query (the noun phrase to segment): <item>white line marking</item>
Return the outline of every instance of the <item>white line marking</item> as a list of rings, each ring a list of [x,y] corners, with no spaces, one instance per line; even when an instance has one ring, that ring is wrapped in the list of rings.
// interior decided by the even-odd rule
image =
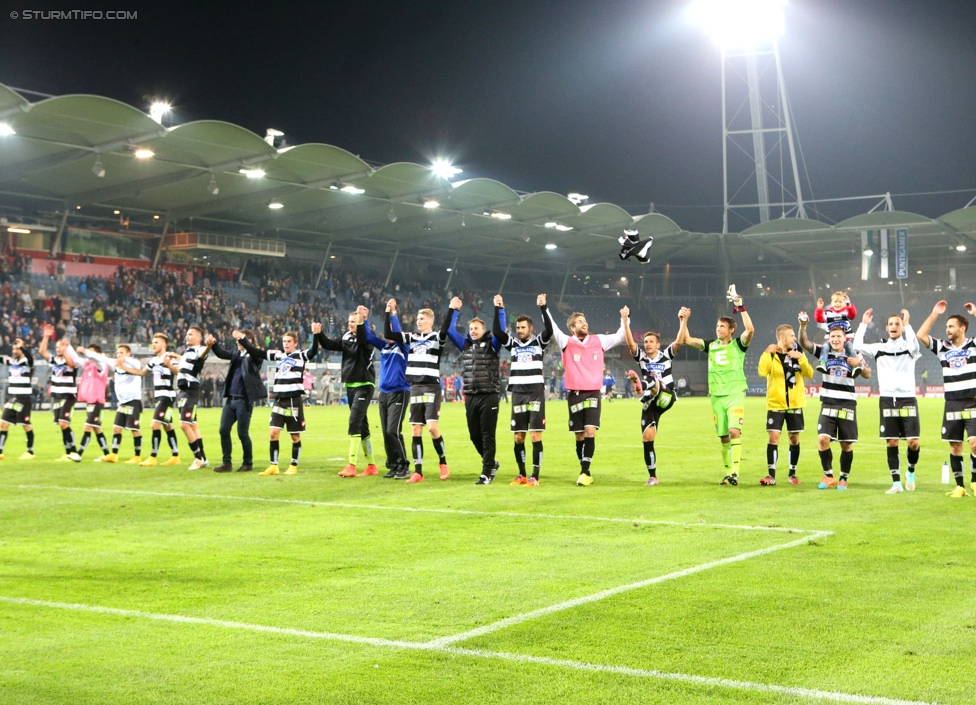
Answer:
[[[202,625],[229,629],[244,630],[313,639],[319,639],[362,644],[370,646],[416,650],[486,659],[535,664],[552,667],[675,682],[698,686],[767,693],[818,700],[869,705],[932,705],[923,701],[912,701],[876,696],[859,695],[840,692],[694,675],[679,673],[534,656],[514,653],[438,646],[428,643],[391,640],[278,627],[212,619],[190,617],[80,604],[53,602],[23,598],[0,596],[0,602],[16,605],[85,612],[177,623]]]
[[[748,552],[691,567],[678,571],[605,590],[552,605],[533,611],[516,615],[461,633],[438,638],[428,642],[434,646],[446,646],[490,633],[531,620],[608,598],[622,593],[695,574],[707,570],[769,554],[773,552],[806,544],[814,540],[832,535],[833,532],[819,532],[794,541]]]
[[[696,528],[708,528],[805,534],[828,534],[833,533],[809,529],[801,529],[786,527],[737,525],[702,522],[682,522],[633,518],[602,517],[583,515],[563,515],[493,511],[406,507],[321,501],[226,495],[131,490],[56,486],[52,485],[17,485],[18,489],[30,489],[117,494],[141,496],[228,500],[289,504],[338,508],[394,511],[416,513],[450,514],[476,516],[494,516],[498,517],[626,523]]]

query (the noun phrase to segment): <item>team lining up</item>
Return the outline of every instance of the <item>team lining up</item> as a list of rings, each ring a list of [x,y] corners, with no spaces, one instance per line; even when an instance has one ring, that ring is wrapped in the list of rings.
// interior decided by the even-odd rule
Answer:
[[[559,328],[547,306],[545,293],[536,297],[544,330],[537,334],[530,316],[519,316],[510,335],[502,296],[496,296],[491,330],[479,317],[469,321],[466,336],[457,326],[462,301],[455,297],[437,331],[431,309],[418,311],[415,332],[401,331],[395,299],[387,302],[383,336],[372,331],[365,306],[348,316],[348,331],[338,340],[329,339],[315,323],[311,348],[300,350],[294,332],[282,335],[282,351],[257,348],[249,331],[233,331],[241,355],[275,364],[270,425],[270,466],[259,475],[279,475],[279,434],[284,430],[292,437],[292,460],[282,474],[297,474],[304,426],[304,367],[321,349],[342,352],[342,378],[349,397],[349,461],[339,476],[378,475],[372,452],[367,412],[377,385],[372,352],[380,350],[379,409],[389,479],[423,482],[423,428],[431,435],[442,481],[451,477],[438,422],[441,402],[440,359],[449,339],[460,351],[468,433],[483,463],[477,484],[491,484],[497,471],[495,440],[501,382],[499,370],[501,349],[510,356],[511,428],[518,473],[511,485],[539,486],[545,426],[544,351],[554,338],[561,349],[569,409],[569,430],[574,433],[580,469],[577,486],[593,484],[591,468],[600,421],[605,351],[626,342],[641,374],[628,373],[640,396],[642,438],[649,485],[658,485],[655,440],[662,416],[677,400],[671,364],[682,344],[707,353],[709,394],[726,474],[721,484],[735,486],[739,481],[746,381],[743,362],[755,330],[742,299],[731,286],[727,297],[745,330],[736,338],[736,318],[721,315],[716,322],[715,339],[694,338],[687,332],[691,309],[680,308],[676,340],[662,349],[659,333],[645,332],[640,345],[631,332],[629,308],[622,308],[620,327],[614,334],[590,334],[585,315],[574,312],[567,320],[568,335]],[[844,294],[835,294],[828,308],[820,300],[814,317],[829,330],[824,344],[814,344],[807,336],[808,315],[798,315],[799,337],[790,324],[781,325],[759,361],[759,375],[767,379],[767,474],[759,484],[775,486],[779,439],[785,425],[789,441],[789,481],[795,485],[806,396],[804,380],[822,374],[818,448],[824,475],[818,487],[847,489],[858,432],[854,379],[873,374],[863,355],[874,357],[879,379],[880,437],[886,441],[893,484],[888,494],[914,490],[920,428],[913,367],[924,346],[940,358],[945,392],[942,438],[950,444],[950,464],[956,487],[949,495],[964,498],[963,445],[969,438],[972,492],[976,495],[976,342],[967,336],[969,320],[959,313],[947,318],[945,340],[928,336],[932,326],[947,308],[940,300],[916,333],[905,310],[887,317],[882,343],[864,343],[865,331],[874,318],[869,308],[851,342],[851,322],[857,311]],[[156,465],[164,430],[172,457],[163,465],[180,465],[173,410],[194,456],[191,471],[210,466],[196,421],[202,366],[218,342],[195,325],[187,330],[182,355],[168,350],[170,340],[161,332],[152,338],[152,355],[143,366],[126,344],[118,346],[114,360],[104,356],[97,345],[74,349],[66,337],[56,341],[54,354],[48,350],[53,328],[47,327],[37,353],[51,363],[51,391],[65,452],[58,460],[80,462],[94,433],[103,453],[95,462],[118,462],[123,430],[132,432],[135,452],[127,464]],[[27,445],[21,461],[35,458],[31,414],[33,357],[18,338],[9,357],[8,399],[0,421],[0,461],[11,424],[24,427]],[[151,456],[142,459],[142,376],[152,374],[154,401]],[[111,447],[101,429],[108,371],[112,369],[118,401]],[[71,412],[78,402],[88,404],[81,444],[71,428]],[[408,460],[401,424],[409,411],[412,449]],[[899,440],[907,441],[907,473],[901,486]],[[841,445],[839,477],[835,478],[831,442]],[[366,470],[357,471],[359,452],[365,455]],[[817,357],[816,372],[803,352]],[[976,316],[976,304],[966,303],[966,312]],[[532,441],[531,464],[526,453],[526,440]]]

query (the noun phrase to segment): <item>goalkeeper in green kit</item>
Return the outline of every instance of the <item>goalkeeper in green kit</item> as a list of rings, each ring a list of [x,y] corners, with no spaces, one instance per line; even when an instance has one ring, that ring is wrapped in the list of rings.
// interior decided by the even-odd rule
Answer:
[[[744,330],[737,340],[733,337],[737,327],[735,319],[727,316],[721,316],[716,320],[715,339],[692,338],[687,331],[686,320],[691,314],[691,309],[683,308],[679,314],[683,324],[677,342],[705,351],[708,356],[708,384],[716,432],[722,444],[722,455],[726,474],[721,484],[734,486],[738,484],[738,474],[741,457],[741,431],[744,420],[744,407],[747,384],[744,368],[746,352],[754,334],[754,326],[740,296],[733,285],[729,287],[727,299],[733,304],[733,313],[741,314]]]

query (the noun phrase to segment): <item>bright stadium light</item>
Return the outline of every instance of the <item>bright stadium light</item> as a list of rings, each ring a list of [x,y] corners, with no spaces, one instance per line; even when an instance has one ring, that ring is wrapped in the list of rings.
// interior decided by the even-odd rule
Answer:
[[[0,136],[11,136],[16,134],[15,130],[7,123],[0,123]]]
[[[691,4],[690,13],[691,20],[702,26],[707,34],[714,40],[723,51],[734,49],[748,49],[762,43],[772,41],[783,34],[785,29],[783,10],[787,0],[696,0]]]
[[[961,244],[956,245],[955,249],[959,252],[964,252],[967,250],[967,246],[965,244],[959,243]]]
[[[268,208],[274,210],[279,210],[284,207],[282,203],[276,199],[272,199],[268,204]]]
[[[430,169],[435,175],[448,181],[458,174],[462,173],[462,169],[454,167],[448,160],[441,158],[433,159]]]
[[[339,189],[343,192],[356,195],[365,193],[364,189],[350,185],[346,185]]]
[[[558,223],[555,227],[557,231],[564,232],[570,231],[574,229],[570,226],[563,225],[559,224]]]
[[[873,250],[869,247],[862,251],[863,255],[870,257],[874,254]]]
[[[265,174],[264,170],[260,169],[241,168],[238,172],[250,179],[254,179],[263,178]]]
[[[149,113],[149,117],[161,125],[164,115],[171,111],[171,105],[162,101],[154,101],[150,106]]]
[[[491,217],[502,220],[508,220],[512,218],[512,215],[510,214],[498,211],[494,211],[491,213]]]
[[[139,148],[134,151],[134,156],[138,159],[147,159],[152,158],[155,154],[153,150],[146,148]]]
[[[553,242],[549,242],[545,245],[545,249],[549,250],[553,250],[557,249],[557,245]]]
[[[424,201],[423,206],[426,209],[435,209],[440,206],[439,202],[433,199]]]

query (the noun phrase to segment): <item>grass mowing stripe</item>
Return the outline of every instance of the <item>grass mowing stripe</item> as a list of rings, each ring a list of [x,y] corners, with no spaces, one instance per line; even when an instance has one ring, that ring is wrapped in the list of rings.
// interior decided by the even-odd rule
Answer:
[[[816,534],[826,536],[834,532],[773,526],[756,526],[698,522],[680,522],[634,518],[602,517],[583,515],[555,515],[551,514],[408,507],[382,505],[258,497],[253,496],[205,494],[59,486],[53,485],[17,485],[17,489],[36,489],[75,492],[84,492],[179,498],[232,500],[303,505],[350,509],[360,509],[424,513],[540,519],[626,523],[695,528],[693,527],[756,531]]]
[[[431,641],[432,645],[445,646],[487,634],[534,619],[601,600],[626,592],[691,575],[707,570],[765,555],[777,551],[801,546],[814,540],[832,535],[832,532],[820,532],[794,541],[744,553],[644,580],[612,588],[507,618],[463,633],[439,638]]]
[[[831,691],[677,673],[510,653],[438,645],[433,642],[423,643],[311,631],[205,618],[199,618],[72,603],[53,602],[5,596],[0,596],[0,602],[8,604],[102,614],[121,617],[129,617],[175,623],[190,624],[267,633],[304,638],[348,642],[380,647],[436,652],[468,657],[534,664],[552,667],[677,682],[693,685],[784,695],[809,699],[868,705],[932,705],[923,701],[912,701]]]

